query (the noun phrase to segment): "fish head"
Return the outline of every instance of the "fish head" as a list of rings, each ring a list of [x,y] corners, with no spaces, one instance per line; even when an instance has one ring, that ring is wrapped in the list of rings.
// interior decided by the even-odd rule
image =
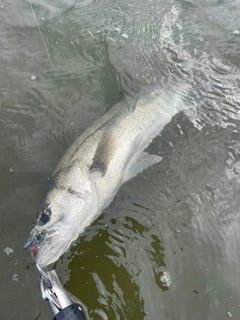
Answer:
[[[79,233],[83,231],[86,225],[92,205],[91,197],[79,198],[72,191],[58,196],[51,200],[51,204],[46,207],[38,213],[34,226],[30,233],[28,241],[25,243],[24,248],[30,251],[32,259],[41,267],[44,267],[58,260],[61,255],[68,249],[73,241],[77,239]]]
[[[62,254],[67,250],[73,240],[73,235],[74,231],[72,227],[67,223],[63,221],[60,221],[45,228],[42,226],[35,226],[30,233],[29,239],[23,247],[30,251],[32,259],[41,267],[46,266],[57,261]]]

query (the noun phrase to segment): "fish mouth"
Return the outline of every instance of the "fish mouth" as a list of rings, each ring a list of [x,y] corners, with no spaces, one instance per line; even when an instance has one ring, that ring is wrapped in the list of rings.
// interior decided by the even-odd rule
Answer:
[[[32,248],[35,247],[36,241],[36,233],[35,231],[33,235],[33,231],[34,231],[33,229],[29,237],[29,238],[25,244],[24,244],[23,248],[27,251],[31,251]]]
[[[28,241],[24,246],[24,248],[25,250],[30,252],[31,257],[34,262],[36,262],[36,258],[40,247],[38,246],[40,245],[35,245],[31,243],[28,246]]]
[[[69,228],[65,225],[61,222],[52,225],[47,227],[48,228],[43,229],[43,227],[36,226],[31,230],[28,241],[24,245],[24,249],[29,252],[33,261],[41,267],[48,265],[56,261],[60,256],[62,254],[66,251],[70,244],[68,240],[69,232]]]
[[[43,237],[42,237],[38,234],[39,232],[35,229],[33,229],[30,234],[28,241],[24,244],[23,249],[29,252],[30,252],[31,256],[34,261],[36,260],[36,257],[40,247],[40,243],[43,241]]]
[[[25,243],[23,247],[25,249],[23,250],[30,251],[33,246],[33,240],[29,238],[27,242]]]

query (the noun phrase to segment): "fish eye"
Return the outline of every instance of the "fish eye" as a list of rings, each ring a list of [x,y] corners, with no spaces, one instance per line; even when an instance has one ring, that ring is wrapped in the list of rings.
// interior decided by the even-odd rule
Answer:
[[[51,215],[52,213],[50,208],[48,208],[44,210],[39,212],[37,216],[37,224],[42,225],[43,225],[49,222],[51,217]]]

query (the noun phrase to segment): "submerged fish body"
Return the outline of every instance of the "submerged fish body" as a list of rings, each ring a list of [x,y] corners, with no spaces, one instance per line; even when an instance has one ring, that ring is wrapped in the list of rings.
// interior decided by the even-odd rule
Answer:
[[[53,174],[42,208],[37,217],[35,225],[30,234],[29,239],[24,248],[29,248],[37,264],[44,266],[54,262],[68,249],[70,245],[89,224],[100,215],[102,211],[112,200],[123,183],[148,167],[160,161],[161,157],[157,155],[150,155],[143,151],[175,114],[185,108],[181,95],[169,91],[164,94],[158,94],[154,92],[132,105],[124,101],[116,105],[90,127],[72,144],[58,164]]]

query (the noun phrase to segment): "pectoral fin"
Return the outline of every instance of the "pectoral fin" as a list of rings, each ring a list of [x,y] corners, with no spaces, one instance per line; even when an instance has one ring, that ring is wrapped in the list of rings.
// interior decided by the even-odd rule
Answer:
[[[150,166],[161,161],[162,159],[162,157],[155,155],[151,155],[146,152],[140,152],[135,154],[131,161],[126,168],[123,178],[123,182],[125,182],[127,181],[138,174],[139,173],[146,169]]]
[[[114,150],[114,137],[113,137],[110,132],[109,134],[104,134],[98,144],[95,153],[92,164],[91,165],[89,169],[90,171],[97,170],[101,172],[102,176],[104,176],[107,170],[108,166],[109,163],[112,157]]]
[[[78,191],[74,190],[71,186],[67,189],[68,192],[77,197],[81,199],[85,196],[84,195]]]

